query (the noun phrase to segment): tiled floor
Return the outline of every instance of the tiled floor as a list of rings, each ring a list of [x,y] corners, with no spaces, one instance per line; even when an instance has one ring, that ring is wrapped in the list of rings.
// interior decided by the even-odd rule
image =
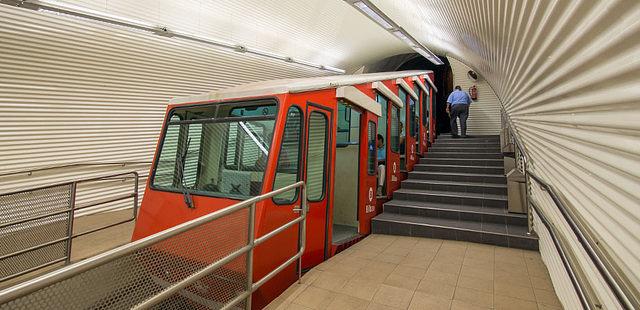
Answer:
[[[526,310],[561,309],[546,269],[538,252],[520,250],[472,243],[434,239],[381,235],[372,235],[311,270],[303,276],[302,284],[296,283],[270,304],[266,309],[509,309]]]

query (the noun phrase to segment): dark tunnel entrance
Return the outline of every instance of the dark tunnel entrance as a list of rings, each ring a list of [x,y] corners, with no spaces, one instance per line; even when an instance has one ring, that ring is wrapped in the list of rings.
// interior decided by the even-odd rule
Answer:
[[[446,133],[450,132],[450,126],[449,117],[446,111],[446,99],[453,89],[453,76],[451,67],[447,58],[443,56],[437,56],[446,64],[437,66],[432,63],[425,58],[416,53],[391,56],[371,65],[365,66],[364,73],[382,72],[389,71],[418,70],[433,70],[435,77],[435,81],[433,81],[438,90],[435,97],[436,101],[436,134]]]

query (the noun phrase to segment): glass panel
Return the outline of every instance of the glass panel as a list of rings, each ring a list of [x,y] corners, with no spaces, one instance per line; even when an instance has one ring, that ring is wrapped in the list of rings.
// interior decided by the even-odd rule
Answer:
[[[297,107],[291,107],[288,112],[282,139],[282,143],[277,165],[273,189],[278,189],[294,183],[299,180],[299,170],[300,154],[301,136],[303,131],[302,122],[302,111]],[[291,203],[297,199],[298,190],[286,192],[274,197],[275,202],[281,204]]]
[[[429,91],[429,86],[426,86],[427,90],[427,92],[423,92],[423,116],[422,121],[424,126],[426,126],[428,125],[429,113],[429,94],[428,89]]]
[[[275,111],[275,104],[248,105],[244,103],[208,105],[177,109],[173,113],[161,146],[159,158],[154,169],[154,176],[151,184],[155,189],[179,192],[186,192],[238,199],[244,199],[259,195],[262,189],[263,178],[272,138],[275,120],[269,111]],[[230,112],[237,108],[243,111],[260,111],[258,116],[239,116],[230,118]],[[265,117],[263,111],[268,111]],[[215,117],[216,113],[222,117]]]
[[[325,180],[327,145],[327,118],[324,114],[317,112],[312,112],[309,119],[308,148],[306,172],[307,178],[307,195],[309,201],[318,201],[323,199],[325,190]]]
[[[368,173],[371,175],[375,174],[376,168],[376,127],[375,122],[369,121],[368,126],[368,156],[367,161]]]
[[[401,87],[399,90],[399,96],[402,102],[403,102],[403,106],[400,112],[400,122],[399,126],[400,134],[400,153],[401,155],[405,154],[406,149],[404,141],[406,139],[406,135],[405,132],[407,123],[406,122],[407,109],[408,105],[407,100],[407,94]]]
[[[354,110],[349,106],[342,102],[338,102],[338,115],[337,138],[337,145],[359,144],[359,132],[360,116],[360,112]]]
[[[387,98],[377,93],[376,100],[381,106],[381,115],[378,119],[378,131],[377,129],[378,134],[382,135],[383,138],[386,143],[387,139],[387,122],[388,118],[387,111],[388,102]]]
[[[416,113],[416,102],[414,98],[410,96],[409,101],[409,116],[410,118],[409,123],[409,127],[410,133],[409,131],[410,136],[414,136],[415,137],[417,132],[416,129],[417,122]]]
[[[400,120],[399,116],[400,112],[400,108],[395,105],[391,107],[391,119],[390,138],[390,142],[389,140],[391,151],[397,153],[400,151],[400,135],[401,129],[399,125]]]

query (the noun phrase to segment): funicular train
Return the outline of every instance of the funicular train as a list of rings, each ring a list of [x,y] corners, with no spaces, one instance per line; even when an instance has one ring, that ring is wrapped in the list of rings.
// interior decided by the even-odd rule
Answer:
[[[133,236],[136,240],[221,209],[243,200],[278,189],[302,180],[306,182],[308,207],[305,251],[302,257],[302,269],[310,269],[370,233],[371,219],[382,211],[382,204],[387,201],[421,156],[426,154],[429,143],[435,140],[433,110],[433,71],[401,71],[395,72],[280,80],[252,83],[200,95],[173,99],[168,108]],[[291,191],[256,205],[255,235],[260,236],[295,218],[302,199],[298,192]],[[292,228],[258,246],[254,255],[254,278],[262,277],[297,251],[297,228]],[[296,280],[296,266],[291,265],[253,294],[254,309],[264,306]]]

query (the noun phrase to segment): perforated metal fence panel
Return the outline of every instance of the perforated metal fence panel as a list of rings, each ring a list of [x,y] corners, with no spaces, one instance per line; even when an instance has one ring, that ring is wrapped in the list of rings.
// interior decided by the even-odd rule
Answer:
[[[67,247],[69,232],[72,192],[71,183],[63,185],[10,194],[0,195],[0,281],[7,279],[38,267],[58,262],[64,261],[69,254]]]
[[[134,249],[116,257],[104,261],[98,260],[89,260],[86,264],[87,270],[60,281],[53,283],[27,295],[19,297],[0,306],[1,310],[10,309],[129,309],[156,295],[171,286],[182,281],[230,255],[246,246],[248,241],[249,210],[245,208],[150,245]],[[242,253],[211,272],[204,272],[202,277],[192,280],[185,288],[154,306],[158,309],[216,309],[221,308],[230,301],[247,291],[246,253]],[[243,307],[244,300],[235,307]]]

